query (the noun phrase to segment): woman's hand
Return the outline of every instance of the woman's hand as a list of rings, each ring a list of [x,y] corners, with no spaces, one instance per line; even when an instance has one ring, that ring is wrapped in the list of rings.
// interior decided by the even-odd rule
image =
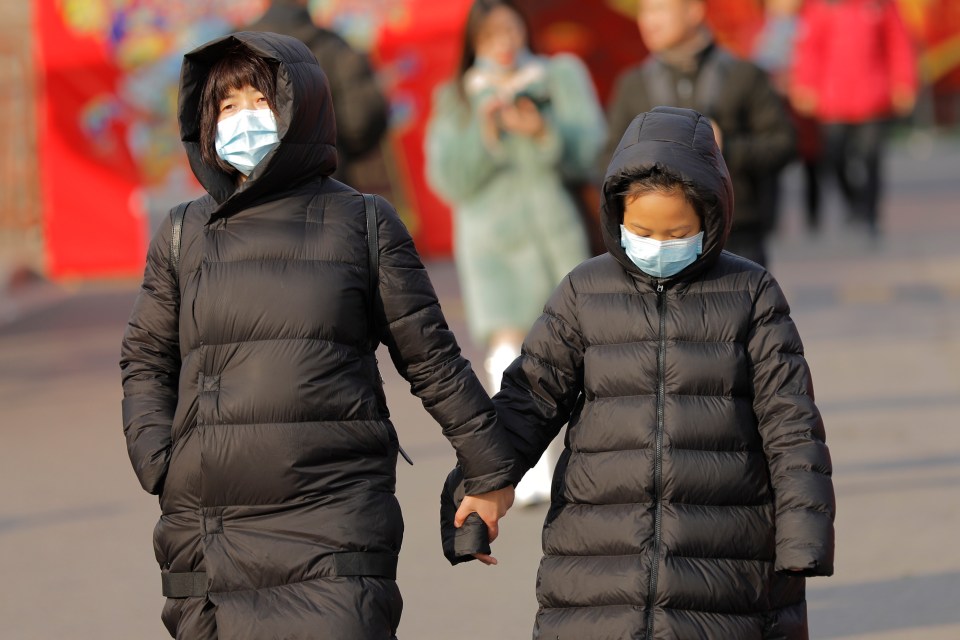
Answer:
[[[504,516],[514,502],[514,486],[509,486],[504,488],[475,496],[466,495],[459,507],[455,516],[454,523],[457,528],[461,527],[470,513],[476,512],[488,527],[489,541],[493,542],[498,536],[499,531],[498,520]],[[497,560],[492,555],[482,554],[475,554],[475,557],[485,564],[490,565],[497,565]]]
[[[498,148],[500,131],[499,114],[503,108],[503,104],[498,98],[490,98],[484,102],[478,107],[477,112],[480,124],[481,136],[484,143],[488,149],[494,150]]]
[[[892,103],[895,115],[902,117],[907,117],[912,113],[916,105],[916,92],[909,88],[895,87],[892,93]]]
[[[546,123],[537,106],[533,101],[525,97],[521,97],[515,103],[505,105],[499,111],[499,118],[502,129],[507,132],[533,138],[540,138],[546,132]]]
[[[809,117],[815,116],[817,111],[818,103],[816,94],[808,89],[797,88],[792,91],[790,98],[791,103],[795,110],[801,115]]]

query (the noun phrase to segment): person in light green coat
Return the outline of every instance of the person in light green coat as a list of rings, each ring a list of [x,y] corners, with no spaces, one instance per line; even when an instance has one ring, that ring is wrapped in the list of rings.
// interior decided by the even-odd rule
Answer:
[[[566,273],[589,256],[587,236],[569,185],[588,182],[606,141],[606,123],[591,79],[583,63],[573,55],[537,56],[528,50],[527,29],[521,14],[510,0],[475,0],[467,19],[461,63],[456,78],[436,90],[425,142],[427,180],[434,190],[454,211],[454,252],[471,337],[488,350],[485,365],[492,392],[498,391],[503,370],[518,356],[523,337],[542,311],[544,303]],[[552,468],[550,451],[517,488],[517,503],[534,503],[548,500]]]

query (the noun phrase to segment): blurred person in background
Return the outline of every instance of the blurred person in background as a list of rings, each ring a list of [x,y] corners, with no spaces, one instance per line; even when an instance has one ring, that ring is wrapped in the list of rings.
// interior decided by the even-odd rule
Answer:
[[[123,419],[129,457],[144,489],[159,496],[162,514],[153,534],[166,599],[162,619],[171,636],[195,640],[221,638],[395,638],[403,604],[395,579],[404,523],[395,493],[398,438],[390,420],[375,354],[378,343],[386,344],[395,365],[452,443],[491,538],[512,497],[512,451],[503,439],[492,404],[448,328],[415,246],[392,206],[377,197],[376,231],[378,254],[370,256],[365,197],[331,177],[337,165],[335,123],[327,81],[312,53],[297,39],[279,34],[242,32],[207,43],[184,57],[178,108],[181,135],[194,175],[209,194],[187,204],[179,236],[170,215],[150,243],[143,283],[122,341]]]
[[[816,117],[822,124],[825,147],[823,161],[828,173],[835,176],[848,206],[849,220],[864,225],[874,240],[880,235],[879,211],[882,186],[882,155],[890,117],[911,114],[916,101],[918,79],[914,48],[895,0],[807,0],[802,10],[792,78],[791,99],[798,112]]]
[[[754,45],[753,60],[769,74],[774,87],[780,95],[789,100],[790,77],[799,25],[799,13],[804,0],[765,0],[765,21]],[[798,113],[787,101],[787,106],[797,132],[797,148],[803,171],[805,187],[804,192],[804,206],[808,228],[815,233],[820,228],[821,194],[819,168],[822,152],[822,144],[818,122],[811,116]]]
[[[793,128],[782,100],[774,90],[765,72],[754,64],[738,58],[716,43],[706,24],[706,0],[639,0],[637,17],[640,34],[651,55],[641,64],[624,72],[616,81],[608,111],[610,140],[603,162],[608,163],[618,141],[636,115],[662,105],[694,109],[710,118],[732,178],[737,205],[726,249],[762,265],[767,263],[765,242],[774,225],[779,173],[794,156],[795,142]]]
[[[468,13],[461,61],[455,78],[435,92],[425,143],[427,180],[436,193],[452,206],[455,225],[454,254],[469,327],[474,340],[488,349],[485,364],[491,392],[499,390],[503,370],[519,355],[524,334],[540,314],[549,295],[571,268],[589,256],[587,239],[577,206],[564,183],[589,180],[605,140],[605,123],[592,81],[583,63],[573,55],[539,56],[530,51],[526,22],[510,0],[476,0]],[[557,450],[550,449],[517,487],[517,504],[547,502]]]
[[[388,128],[389,120],[389,105],[366,55],[354,50],[338,33],[315,25],[307,8],[308,0],[271,0],[269,8],[261,18],[247,27],[246,31],[268,31],[293,36],[307,45],[316,57],[329,82],[336,119],[337,133],[338,169],[333,177],[352,186],[358,186],[364,182],[363,176],[356,175],[352,170],[356,163],[367,158],[376,151]]]

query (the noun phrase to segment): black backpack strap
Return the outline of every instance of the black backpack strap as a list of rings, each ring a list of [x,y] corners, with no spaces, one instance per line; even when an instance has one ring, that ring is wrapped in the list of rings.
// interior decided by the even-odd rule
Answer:
[[[179,267],[182,237],[183,224],[186,212],[189,206],[190,202],[185,202],[172,209],[170,214],[171,218],[171,231],[169,257],[170,268],[176,282],[179,283]]]
[[[378,227],[378,215],[375,195],[369,194],[363,194],[366,216],[369,279],[368,286],[369,293],[368,300],[368,320],[371,326],[371,348],[375,348],[379,341],[375,333],[376,319],[376,302],[379,291],[379,250]]]

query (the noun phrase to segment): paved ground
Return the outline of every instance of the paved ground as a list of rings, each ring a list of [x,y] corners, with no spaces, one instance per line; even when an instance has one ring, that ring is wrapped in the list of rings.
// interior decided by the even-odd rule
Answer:
[[[836,577],[810,581],[811,637],[856,640],[957,639],[960,633],[960,401],[960,144],[922,141],[899,149],[894,160],[886,239],[875,249],[842,226],[834,210],[820,239],[803,233],[796,210],[787,211],[771,265],[786,291],[805,342],[835,462],[839,509]],[[158,619],[161,600],[150,540],[158,509],[153,499],[140,491],[126,458],[121,431],[118,345],[135,290],[131,282],[44,293],[43,304],[6,306],[19,316],[0,326],[0,616],[4,640],[166,638]],[[407,604],[399,636],[405,640],[527,638],[536,607],[534,592],[542,508],[510,513],[495,548],[501,566],[448,567],[440,554],[436,522],[439,485],[454,459],[439,431],[388,364],[384,367],[390,402],[402,441],[417,465],[399,467],[399,490],[408,528],[399,579]],[[452,266],[444,262],[429,265],[449,318],[458,334],[466,338]],[[481,353],[465,344],[467,355],[479,363]]]

